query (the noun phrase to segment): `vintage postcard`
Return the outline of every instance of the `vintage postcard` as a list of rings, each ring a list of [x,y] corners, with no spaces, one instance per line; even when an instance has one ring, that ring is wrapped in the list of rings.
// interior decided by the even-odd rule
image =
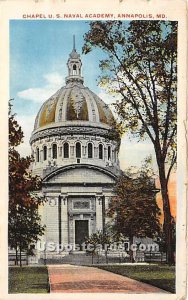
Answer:
[[[182,0],[155,1],[151,0],[97,1],[56,0],[19,1],[0,1],[0,40],[2,113],[0,126],[2,142],[1,150],[1,244],[0,299],[18,298],[55,299],[97,298],[102,296],[107,299],[186,299],[186,250],[187,124],[186,88],[187,80],[187,2]]]

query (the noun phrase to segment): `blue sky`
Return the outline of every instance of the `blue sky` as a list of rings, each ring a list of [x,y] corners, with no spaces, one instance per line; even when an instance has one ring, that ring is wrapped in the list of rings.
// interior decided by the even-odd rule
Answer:
[[[83,36],[89,29],[89,23],[85,21],[70,21],[44,20],[40,21],[24,20],[10,20],[10,98],[14,98],[14,111],[17,115],[17,119],[23,129],[25,136],[24,143],[18,148],[22,155],[30,155],[29,139],[33,128],[35,117],[43,102],[64,85],[64,79],[67,75],[67,68],[66,64],[68,59],[69,54],[72,50],[73,40],[73,35],[76,35],[76,49],[81,54],[82,48],[84,41]],[[95,50],[88,54],[81,56],[82,62],[82,75],[84,78],[84,84],[101,97],[108,105],[112,100],[107,94],[97,86],[97,80],[100,74],[99,61],[106,56],[101,50]],[[123,169],[131,165],[140,165],[145,156],[152,152],[152,145],[147,142],[138,143],[135,141],[130,141],[125,136],[122,140],[122,145],[120,153],[120,162]]]
[[[84,33],[89,29],[88,23],[81,21],[36,21],[12,20],[10,23],[10,96],[15,98],[15,108],[18,113],[22,112],[24,105],[25,113],[31,114],[31,109],[34,113],[36,108],[38,108],[36,102],[34,106],[32,106],[26,101],[21,100],[20,97],[17,97],[17,92],[33,88],[43,87],[49,82],[45,76],[47,74],[57,73],[64,78],[67,74],[67,69],[66,64],[68,56],[72,49],[73,39],[73,33],[76,37],[76,47],[78,52],[81,53],[84,41],[83,38]],[[99,60],[104,56],[102,51],[96,50],[86,56],[82,56],[83,67],[82,68],[82,73],[85,79],[85,84],[93,90],[99,94],[100,90],[97,86],[96,79],[99,74],[98,64]],[[88,65],[92,64],[92,68]]]

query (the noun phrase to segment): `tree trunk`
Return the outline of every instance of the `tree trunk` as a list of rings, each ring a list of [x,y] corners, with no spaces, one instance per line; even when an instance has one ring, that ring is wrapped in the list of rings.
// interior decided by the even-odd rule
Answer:
[[[108,263],[108,250],[105,250],[105,255],[107,265]]]
[[[132,248],[133,242],[133,236],[130,236],[129,239],[129,248],[130,262],[133,263],[134,261]]]
[[[165,167],[163,162],[159,161],[158,160],[159,171],[159,175],[161,188],[161,192],[163,201],[163,205],[164,221],[164,228],[166,245],[167,253],[167,262],[169,265],[174,264],[174,259],[172,245],[172,228],[171,224],[172,218],[170,208],[170,203],[169,199],[167,183],[167,179],[165,175]]]
[[[16,243],[16,263],[14,264],[18,265],[18,247]]]
[[[20,268],[22,265],[22,261],[21,250],[22,252],[21,245],[21,241],[20,239],[19,248],[19,256]]]
[[[19,253],[20,254],[19,256],[20,268],[22,265],[22,261],[21,252],[21,248],[20,246]]]

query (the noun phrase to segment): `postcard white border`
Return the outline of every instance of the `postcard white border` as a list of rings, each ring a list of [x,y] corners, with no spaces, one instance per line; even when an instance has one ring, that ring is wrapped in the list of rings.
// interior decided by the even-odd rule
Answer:
[[[67,299],[74,300],[79,298],[84,299],[97,299],[101,296],[105,299],[143,299],[148,300],[155,299],[159,300],[172,299],[180,299],[185,296],[186,290],[186,223],[187,211],[186,207],[187,191],[187,172],[188,166],[186,142],[186,134],[187,118],[188,112],[186,103],[187,65],[187,4],[187,0],[121,0],[112,1],[106,0],[34,0],[30,0],[26,1],[22,0],[0,0],[0,92],[1,114],[0,121],[1,139],[0,154],[1,162],[0,183],[1,187],[0,192],[0,281],[0,299],[53,299]],[[8,294],[8,260],[7,249],[8,245],[7,232],[8,196],[8,132],[8,124],[7,120],[9,92],[9,19],[22,19],[23,14],[50,14],[67,13],[74,14],[78,13],[82,14],[89,13],[112,13],[116,15],[119,13],[138,13],[146,15],[150,13],[154,15],[162,13],[170,20],[178,21],[178,122],[178,154],[177,185],[177,220],[178,224],[177,233],[177,253],[176,257],[177,263],[176,281],[177,289],[176,294],[113,294],[109,293],[100,295],[91,293],[75,294]]]

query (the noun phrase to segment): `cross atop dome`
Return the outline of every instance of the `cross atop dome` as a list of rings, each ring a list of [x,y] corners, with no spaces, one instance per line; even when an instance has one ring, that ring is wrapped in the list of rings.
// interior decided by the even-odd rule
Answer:
[[[77,51],[76,50],[75,43],[75,35],[73,35],[73,50]]]
[[[69,55],[69,58],[67,62],[68,70],[68,76],[66,78],[66,84],[73,81],[78,81],[82,83],[83,83],[83,77],[81,77],[81,69],[82,63],[80,58],[80,54],[77,53],[75,43],[75,35],[73,35],[73,47],[72,51]]]
[[[72,51],[69,56],[71,57],[69,58],[80,58],[80,55],[77,53],[75,43],[75,35],[73,35],[73,47]]]

